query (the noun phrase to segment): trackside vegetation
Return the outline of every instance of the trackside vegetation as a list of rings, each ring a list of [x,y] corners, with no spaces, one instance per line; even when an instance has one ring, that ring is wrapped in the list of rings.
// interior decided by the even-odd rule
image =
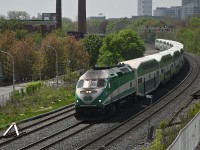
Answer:
[[[41,114],[51,111],[70,104],[74,102],[74,91],[75,87],[74,84],[68,84],[68,86],[64,88],[65,87],[55,88],[57,87],[47,86],[43,83],[45,82],[31,82],[26,86],[25,90],[21,91],[17,91],[14,96],[14,100],[11,100],[7,102],[5,106],[0,106],[0,129],[3,129],[7,127],[13,122],[15,122]]]
[[[183,43],[185,51],[199,55],[200,55],[200,17],[191,17],[186,20],[179,21],[168,18],[163,18],[163,20],[148,19],[148,18],[136,20],[127,18],[107,20],[103,20],[98,22],[91,20],[88,21],[88,33],[95,34],[105,34],[105,37],[99,37],[95,35],[91,35],[82,40],[78,40],[73,37],[66,36],[66,31],[71,31],[76,29],[76,24],[67,18],[63,19],[64,24],[63,29],[54,31],[45,35],[38,31],[30,33],[26,30],[23,29],[23,23],[14,20],[8,21],[5,19],[0,19],[0,50],[7,52],[14,56],[15,64],[15,71],[16,81],[36,81],[40,79],[45,80],[55,77],[55,70],[56,60],[54,48],[57,50],[58,56],[59,76],[65,74],[64,81],[67,82],[67,86],[58,88],[46,85],[44,82],[32,82],[26,86],[26,90],[16,91],[14,94],[14,99],[10,100],[4,106],[0,106],[0,129],[6,129],[11,123],[51,111],[74,102],[74,95],[75,85],[73,83],[76,79],[72,78],[77,75],[70,72],[77,70],[90,68],[96,65],[103,66],[115,64],[119,61],[139,57],[143,55],[145,48],[141,39],[146,42],[154,43],[156,38],[160,38],[178,41]],[[149,149],[154,150],[164,150],[171,144],[178,134],[181,129],[190,121],[200,109],[200,104],[196,104],[189,109],[188,113],[181,117],[180,123],[172,126],[168,126],[168,121],[161,121],[158,128],[156,129],[156,133]],[[3,82],[11,82],[12,76],[12,66],[11,68],[12,61],[10,57],[4,54],[0,53],[0,61],[5,68],[3,72],[4,77]],[[135,54],[129,55],[130,52]]]
[[[200,104],[198,103],[194,103],[188,110],[188,111],[180,116],[180,120],[177,124],[176,122],[173,126],[173,124],[169,126],[169,124],[167,120],[160,121],[160,123],[157,129],[156,130],[154,139],[151,143],[151,144],[150,148],[141,148],[141,150],[165,150],[170,146],[177,136],[180,130],[189,123],[189,122],[200,110]]]

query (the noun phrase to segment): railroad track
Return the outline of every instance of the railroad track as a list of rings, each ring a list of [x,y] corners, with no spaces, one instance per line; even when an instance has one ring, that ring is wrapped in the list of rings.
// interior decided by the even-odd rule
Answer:
[[[111,126],[110,129],[107,129],[100,131],[100,136],[98,136],[96,132],[95,138],[90,138],[89,141],[83,139],[85,138],[79,139],[81,137],[81,133],[86,135],[90,129],[95,127],[99,129],[100,124],[108,124],[109,121],[95,122],[91,123],[83,122],[77,122],[69,126],[64,127],[56,132],[50,134],[45,136],[38,133],[41,137],[34,140],[30,142],[20,144],[20,141],[18,141],[18,145],[16,146],[16,143],[12,143],[19,139],[23,140],[24,138],[28,138],[25,136],[36,132],[39,130],[32,130],[18,137],[10,139],[0,143],[0,148],[6,148],[10,143],[12,147],[15,146],[19,149],[23,150],[24,149],[46,149],[54,147],[58,148],[60,143],[62,146],[62,142],[71,139],[78,139],[76,145],[73,145],[73,148],[78,149],[100,149],[108,147],[114,143],[117,140],[124,136],[128,133],[133,130],[140,125],[148,121],[152,116],[156,114],[160,111],[167,105],[173,101],[185,90],[189,87],[195,79],[199,72],[197,68],[199,68],[198,64],[187,55],[187,58],[191,65],[190,73],[187,76],[176,88],[168,92],[168,94],[164,96],[160,99],[155,102],[150,106],[147,107],[138,113],[122,122],[117,123]],[[62,115],[58,113],[56,116],[61,120],[64,119],[63,114],[66,118],[64,111]],[[41,127],[42,129],[47,128],[52,124],[54,124],[52,120],[52,123],[45,125]],[[48,117],[42,120],[51,120],[50,117],[46,116]],[[73,116],[73,112],[68,116]],[[71,149],[66,146],[65,149]],[[50,129],[45,129],[50,132]],[[68,119],[64,118],[66,119],[66,123]],[[26,131],[29,128],[27,127]]]
[[[34,118],[31,118],[27,120],[21,122],[26,122],[23,124],[18,125],[19,130],[20,134],[21,135],[17,136],[16,135],[15,131],[14,131],[10,133],[5,136],[1,136],[0,139],[0,147],[1,147],[5,145],[20,139],[24,138],[24,137],[29,135],[33,133],[43,129],[56,123],[74,116],[75,110],[74,112],[74,107],[73,105],[66,107],[58,111],[54,112],[50,114],[48,114],[36,117],[34,121]]]
[[[71,137],[90,127],[94,125],[94,123],[92,124],[88,123],[90,124],[84,124],[81,122],[80,122],[76,124],[66,128],[49,136],[39,140],[35,142],[25,146],[17,150],[24,150],[31,149],[33,150],[38,149],[36,150],[46,149],[52,146],[61,141]]]
[[[190,63],[192,67],[187,77],[178,85],[166,95],[160,99],[155,103],[151,106],[148,107],[134,116],[120,124],[114,128],[106,132],[100,136],[89,142],[78,148],[77,147],[78,150],[87,149],[96,149],[100,150],[101,149],[105,149],[112,144],[118,139],[122,137],[126,134],[133,130],[140,125],[145,122],[148,122],[150,118],[151,117],[156,114],[160,112],[165,106],[172,102],[180,95],[194,82],[196,78],[199,74],[199,66],[198,62],[194,59],[192,60],[190,56],[187,56]]]

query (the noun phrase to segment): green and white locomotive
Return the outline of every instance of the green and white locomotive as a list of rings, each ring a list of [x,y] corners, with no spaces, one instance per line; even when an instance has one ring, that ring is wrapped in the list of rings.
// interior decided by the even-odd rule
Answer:
[[[164,84],[170,80],[174,76],[179,73],[184,64],[183,49],[183,45],[180,43],[175,41],[160,39],[155,40],[155,47],[161,51],[155,54],[150,55],[135,59],[124,61],[119,63],[119,65],[111,67],[106,67],[94,68],[88,71],[80,77],[76,87],[76,91],[75,96],[76,100],[75,104],[76,118],[83,116],[98,115],[107,114],[107,112],[116,112],[117,109],[128,100],[138,99],[139,97],[143,97],[155,90],[161,83]]]
[[[99,115],[104,114],[111,111],[116,111],[118,106],[125,102],[128,98],[128,97],[132,95],[136,92],[135,83],[134,71],[129,65],[123,64],[119,64],[119,65],[111,67],[99,67],[91,69],[81,76],[77,84],[76,88],[76,92],[75,96],[76,100],[75,107],[76,113],[76,117],[83,116]]]

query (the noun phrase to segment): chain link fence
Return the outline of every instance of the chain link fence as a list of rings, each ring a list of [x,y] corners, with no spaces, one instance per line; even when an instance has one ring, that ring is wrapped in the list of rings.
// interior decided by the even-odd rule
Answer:
[[[11,99],[11,97],[12,97],[10,93],[5,94],[1,95],[0,96],[0,104],[1,106],[5,105],[7,101]]]
[[[79,79],[71,79],[71,80],[66,82],[66,81],[63,80],[64,77],[60,76],[59,76],[57,81],[57,78],[55,78],[44,81],[44,85],[46,86],[59,87],[63,87],[65,88],[69,86],[76,86],[77,80]],[[8,101],[12,100],[12,95],[13,97],[12,92],[13,94],[12,90],[11,92],[5,94],[1,94],[0,97],[0,106],[1,106],[5,105]],[[25,83],[23,86],[16,88],[15,92],[16,90],[18,94],[26,93]]]

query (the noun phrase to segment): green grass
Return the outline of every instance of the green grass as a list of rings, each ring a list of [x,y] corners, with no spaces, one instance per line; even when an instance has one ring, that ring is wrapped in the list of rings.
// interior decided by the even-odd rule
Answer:
[[[46,87],[46,86],[37,90],[31,94],[26,94],[23,96],[19,96],[21,95],[15,96],[14,100],[8,102],[5,106],[1,106],[0,109],[0,129],[3,129],[10,125],[12,122],[16,122],[20,120],[28,118],[44,113],[51,111],[70,104],[74,102],[74,95],[75,87],[62,88]]]

